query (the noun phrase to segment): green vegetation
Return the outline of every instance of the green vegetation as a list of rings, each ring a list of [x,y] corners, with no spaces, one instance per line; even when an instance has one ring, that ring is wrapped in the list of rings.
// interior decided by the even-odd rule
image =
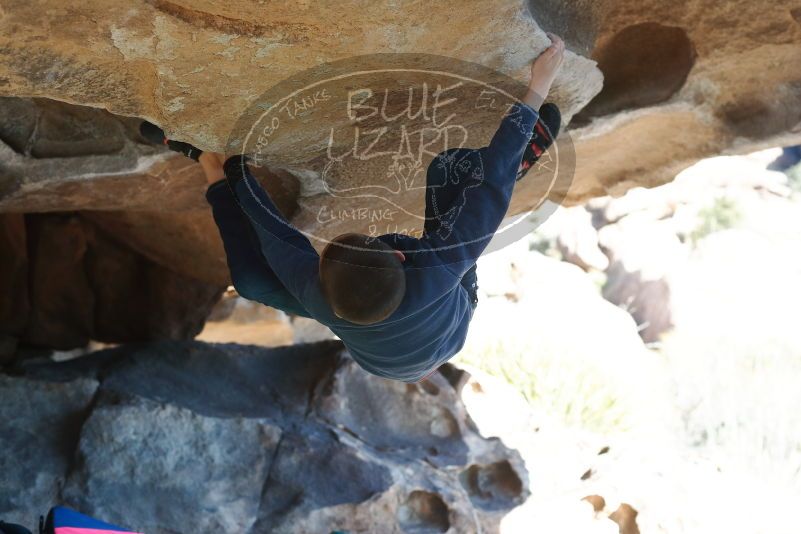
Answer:
[[[533,233],[529,243],[529,251],[535,251],[545,255],[552,255],[553,243],[547,238],[539,235],[535,233]]]
[[[801,163],[800,163],[784,171],[788,178],[788,185],[796,192],[801,192]]]
[[[724,197],[718,197],[712,205],[700,210],[698,214],[698,224],[690,235],[690,237],[694,245],[704,238],[713,233],[731,228],[737,226],[742,219],[742,213],[736,202],[731,199]]]
[[[455,363],[467,364],[506,381],[523,395],[535,411],[552,415],[567,425],[591,431],[606,433],[627,430],[632,426],[625,404],[617,395],[612,385],[608,383],[592,364],[578,357],[568,357],[555,351],[542,351],[543,347],[535,347],[524,339],[496,339],[480,347],[468,346],[460,354]]]

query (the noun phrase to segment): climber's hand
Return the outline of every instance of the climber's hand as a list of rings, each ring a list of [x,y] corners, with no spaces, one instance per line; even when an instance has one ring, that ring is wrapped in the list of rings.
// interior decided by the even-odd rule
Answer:
[[[531,78],[529,84],[527,93],[524,99],[525,103],[538,110],[544,101],[559,70],[564,59],[565,45],[562,39],[554,34],[547,33],[552,42],[551,46],[539,55],[533,62],[531,66]]]

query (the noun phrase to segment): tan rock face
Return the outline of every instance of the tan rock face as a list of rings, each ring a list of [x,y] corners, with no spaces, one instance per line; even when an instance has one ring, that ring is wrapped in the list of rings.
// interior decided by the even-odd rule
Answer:
[[[565,35],[572,50],[596,60],[606,79],[603,90],[582,113],[573,134],[578,153],[578,170],[572,187],[552,194],[573,203],[605,193],[620,194],[633,185],[650,186],[667,181],[678,169],[705,155],[800,138],[801,26],[797,0],[716,2],[692,0],[670,5],[654,0],[644,2],[536,0],[525,2],[506,0],[461,2],[459,6],[404,4],[392,8],[380,3],[358,4],[297,1],[266,5],[249,1],[217,2],[88,0],[68,7],[54,0],[5,2],[0,25],[2,57],[0,93],[11,96],[42,96],[107,109],[118,114],[147,118],[161,125],[173,136],[207,149],[222,149],[238,117],[267,89],[321,63],[379,52],[434,54],[478,63],[524,81],[527,63],[548,44],[541,27]],[[600,89],[600,73],[590,60],[570,53],[553,95],[568,119],[586,105]],[[513,209],[520,212],[536,201],[531,181],[520,186]],[[299,162],[293,151],[272,154],[276,166]],[[302,141],[305,132],[294,133]]]
[[[394,8],[381,3],[310,2],[303,0],[266,4],[244,0],[222,4],[210,1],[146,1],[91,0],[67,7],[56,0],[38,2],[16,1],[5,3],[2,31],[4,95],[46,96],[81,104],[103,107],[117,114],[145,117],[165,127],[169,133],[206,149],[222,149],[235,121],[259,94],[302,70],[329,61],[378,52],[404,52],[437,54],[475,62],[523,79],[528,62],[549,42],[522,2],[506,0],[460,2],[459,7],[401,4]],[[571,54],[561,82],[564,94],[574,100],[574,112],[600,89],[600,76],[590,61]]]
[[[572,133],[577,153],[576,180],[568,198],[572,202],[582,201],[604,192],[617,196],[636,185],[650,187],[670,181],[677,172],[704,157],[729,152],[744,152],[762,147],[792,144],[801,141],[801,25],[797,17],[797,0],[748,2],[738,0],[727,2],[687,1],[676,4],[653,1],[626,3],[604,0],[597,2],[571,2],[569,7],[557,0],[536,0],[531,3],[550,15],[555,26],[577,18],[582,22],[567,37],[597,60],[605,78],[604,89],[574,121]]]
[[[56,1],[36,3],[13,2],[6,7],[0,28],[0,53],[5,60],[0,70],[0,95],[47,97],[82,105],[102,107],[116,114],[145,118],[162,126],[172,138],[188,141],[205,150],[237,152],[245,141],[239,118],[257,115],[262,108],[275,103],[272,94],[260,99],[270,88],[310,78],[303,72],[330,61],[349,72],[395,68],[373,76],[395,84],[394,105],[402,105],[405,85],[421,81],[398,73],[397,68],[449,69],[461,59],[489,72],[482,80],[508,77],[521,83],[527,80],[530,63],[550,42],[525,3],[511,0],[461,2],[459,6],[425,6],[409,3],[392,8],[383,4],[311,3],[303,0],[267,6],[248,1],[229,3],[168,1],[120,3],[115,0],[92,0],[66,8]],[[324,238],[346,231],[369,231],[370,221],[353,222],[337,215],[365,207],[361,202],[340,198],[332,210],[321,173],[327,131],[345,133],[333,139],[333,153],[344,153],[352,142],[352,122],[345,113],[329,113],[342,108],[352,83],[347,78],[329,88],[333,99],[326,111],[281,127],[280,140],[271,139],[266,166],[298,179],[302,200],[295,224]],[[601,90],[602,76],[593,61],[570,52],[552,93],[567,120],[584,106]],[[422,195],[412,191],[372,209],[387,210],[393,203],[403,208],[379,232],[421,230]],[[360,165],[348,161],[333,178],[337,187],[347,189],[382,180],[388,170],[375,163]],[[459,118],[475,135],[467,146],[485,144],[498,122],[499,112],[484,113],[476,107]],[[17,191],[15,206],[28,206],[33,189],[8,186]],[[534,205],[542,192],[528,190],[528,203]],[[77,175],[76,181],[88,183],[102,177]],[[73,209],[62,199],[60,208],[51,202],[48,209]],[[419,128],[422,121],[408,120],[406,127]],[[522,85],[512,89],[514,96],[522,95]],[[435,152],[426,155],[421,167],[425,167]],[[111,209],[96,203],[94,209]],[[426,59],[407,55],[426,54]]]

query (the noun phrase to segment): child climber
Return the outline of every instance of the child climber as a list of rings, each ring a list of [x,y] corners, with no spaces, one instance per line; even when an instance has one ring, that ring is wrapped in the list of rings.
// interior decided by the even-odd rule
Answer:
[[[288,224],[247,167],[245,155],[224,159],[222,154],[203,152],[185,143],[165,139],[163,132],[152,124],[143,123],[142,134],[153,142],[162,143],[200,162],[210,184],[206,194],[222,239],[233,284],[241,296],[297,315],[313,318],[331,329],[341,339],[356,362],[368,372],[391,379],[414,383],[428,376],[462,348],[477,301],[476,262],[506,215],[515,183],[554,141],[560,126],[560,113],[554,104],[542,104],[563,61],[564,44],[560,38],[549,34],[553,44],[532,62],[530,82],[521,102],[513,105],[487,147],[476,149],[450,149],[438,155],[427,169],[426,222],[421,239],[395,234],[372,237],[351,232],[334,238],[319,255],[305,236]],[[460,177],[466,167],[483,171]]]

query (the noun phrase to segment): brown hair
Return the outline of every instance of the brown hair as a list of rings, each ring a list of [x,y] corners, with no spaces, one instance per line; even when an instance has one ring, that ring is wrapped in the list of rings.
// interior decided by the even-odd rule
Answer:
[[[405,294],[406,282],[403,266],[393,249],[379,240],[360,234],[351,233],[341,235],[330,242],[321,255],[320,266],[320,279],[324,295],[338,317],[354,323],[366,325],[382,321],[391,315],[400,304]]]

